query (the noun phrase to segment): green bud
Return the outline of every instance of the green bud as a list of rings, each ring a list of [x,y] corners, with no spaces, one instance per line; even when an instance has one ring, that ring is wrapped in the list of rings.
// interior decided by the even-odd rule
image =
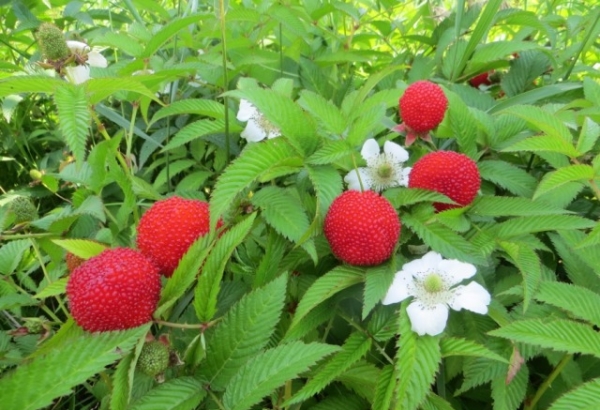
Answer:
[[[154,377],[166,370],[169,364],[170,351],[166,345],[157,340],[145,343],[141,351],[137,364],[137,369],[149,376]]]
[[[38,29],[36,35],[43,57],[48,60],[53,61],[62,60],[68,58],[71,54],[71,52],[67,45],[63,32],[58,27],[51,23],[42,23]]]
[[[16,216],[16,223],[31,221],[37,219],[38,215],[37,209],[30,199],[26,197],[16,197],[10,204],[10,209]]]

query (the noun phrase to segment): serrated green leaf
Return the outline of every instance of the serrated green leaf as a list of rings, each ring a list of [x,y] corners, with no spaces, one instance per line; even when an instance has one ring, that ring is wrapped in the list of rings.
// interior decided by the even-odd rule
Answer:
[[[527,310],[540,283],[542,274],[541,267],[541,263],[538,255],[533,249],[526,245],[507,242],[500,242],[500,246],[505,250],[519,270],[523,278],[524,306],[524,310]]]
[[[81,258],[88,259],[99,254],[103,251],[109,247],[104,244],[94,241],[79,239],[55,239],[51,241],[63,248],[69,252]]]
[[[365,275],[365,284],[362,315],[364,321],[376,304],[380,302],[385,296],[394,279],[396,272],[390,264],[384,264],[379,266],[368,269]]]
[[[328,101],[320,95],[308,90],[303,90],[300,94],[298,104],[316,118],[321,126],[331,133],[336,136],[341,136],[349,125],[349,121],[345,118],[339,109],[330,101]]]
[[[129,409],[132,410],[163,410],[167,409],[174,410],[191,410],[196,408],[207,395],[206,391],[198,380],[192,377],[178,377],[180,378],[171,379],[159,385],[147,393],[133,404]]]
[[[551,215],[569,213],[568,211],[543,201],[534,201],[527,198],[515,197],[485,196],[477,197],[468,212],[480,216],[490,216],[494,217],[507,216],[524,216],[547,215]]]
[[[600,326],[600,312],[598,308],[600,305],[600,295],[590,290],[583,287],[565,283],[553,282],[543,282],[535,296],[536,300],[558,307],[567,311],[578,318],[590,322],[595,325]]]
[[[418,188],[393,188],[385,191],[384,195],[392,204],[396,208],[402,206],[406,206],[422,202],[436,202],[452,204],[456,204],[453,200],[442,194],[437,192]]]
[[[448,258],[457,259],[464,262],[479,264],[485,264],[485,260],[479,250],[460,235],[438,223],[426,223],[420,220],[415,216],[405,212],[402,216],[402,223],[416,233],[431,249],[436,251]]]
[[[439,396],[432,392],[427,396],[427,397],[421,408],[424,410],[454,410],[451,404]]]
[[[34,297],[38,299],[42,299],[63,294],[66,292],[66,286],[69,278],[65,278],[61,278],[51,283],[47,286],[40,290]]]
[[[532,49],[536,49],[540,47],[538,44],[528,41],[514,41],[495,41],[488,43],[479,45],[475,51],[470,61],[471,64],[481,64],[500,59],[504,59],[514,53]]]
[[[595,227],[595,222],[575,215],[542,215],[540,216],[530,216],[516,217],[504,222],[500,223],[495,226],[493,231],[497,238],[505,239],[526,234],[547,231],[575,229],[583,229]]]
[[[191,123],[187,125],[179,131],[177,133],[162,150],[161,152],[165,152],[181,146],[195,140],[212,134],[223,133],[225,130],[225,122],[222,120],[215,120],[203,119]]]
[[[319,343],[306,344],[296,341],[265,351],[247,362],[232,379],[223,397],[224,407],[229,410],[247,410],[278,387],[282,385],[288,380],[295,378],[301,373],[307,370],[318,361],[324,357],[337,351],[340,347]]]
[[[324,301],[341,291],[353,285],[360,283],[364,280],[364,270],[358,268],[347,266],[339,266],[328,272],[316,280],[306,292],[298,305],[290,326],[287,333],[292,331],[311,310]]]
[[[336,377],[336,380],[362,397],[368,400],[369,403],[373,403],[375,399],[375,394],[377,386],[381,373],[380,368],[364,359],[349,367],[350,368],[340,375]]]
[[[600,125],[589,118],[585,117],[578,140],[577,141],[576,150],[584,154],[591,150],[600,136]]]
[[[307,159],[307,163],[314,165],[323,165],[330,164],[340,159],[348,156],[355,152],[355,149],[345,140],[335,140],[333,141],[325,141],[323,146]]]
[[[325,165],[323,166],[312,166],[306,165],[305,167],[316,192],[319,208],[320,215],[324,218],[333,200],[343,192],[343,185],[341,176],[333,167]]]
[[[154,313],[154,317],[160,317],[181,297],[196,278],[207,256],[214,246],[215,234],[211,232],[195,240],[180,260],[171,278],[170,277],[162,291],[158,307]]]
[[[523,170],[509,163],[502,161],[490,160],[492,161],[483,161],[478,164],[481,178],[490,181],[503,188],[517,195],[528,198],[531,197],[537,184],[536,179]]]
[[[533,197],[535,199],[540,196],[561,187],[565,184],[571,182],[581,182],[593,180],[595,176],[595,170],[589,165],[578,164],[576,165],[570,165],[548,173],[544,175],[538,186],[538,187]]]
[[[535,136],[526,138],[502,150],[506,152],[531,151],[532,152],[552,152],[565,155],[571,158],[575,158],[581,155],[570,143],[556,136],[546,135],[541,136]]]
[[[442,357],[459,356],[468,356],[488,358],[489,359],[502,362],[508,364],[508,360],[492,351],[480,344],[467,339],[450,337],[446,337],[441,340],[440,345]]]
[[[207,355],[206,361],[200,369],[200,374],[211,384],[211,389],[222,390],[227,386],[231,386],[230,381],[242,366],[251,358],[265,347],[269,340],[279,319],[284,304],[287,279],[286,275],[282,275],[270,283],[246,295],[232,307],[217,325],[209,340],[206,351]]]
[[[447,92],[449,107],[446,113],[446,118],[462,152],[471,157],[475,156],[477,151],[476,142],[478,132],[475,119],[467,106],[459,96],[451,92]]]
[[[55,398],[71,393],[71,389],[75,386],[83,383],[92,376],[104,370],[106,366],[116,361],[126,353],[148,332],[150,324],[125,331],[107,332],[91,334],[86,333],[80,336],[65,340],[60,347],[49,352],[44,356],[38,357],[28,364],[19,366],[16,370],[0,379],[0,389],[3,393],[2,407],[7,410],[18,410],[37,409],[50,405]]]
[[[594,266],[590,266],[582,257],[582,252],[578,252],[573,243],[565,237],[565,232],[561,232],[561,236],[555,233],[550,233],[549,236],[556,251],[561,260],[568,277],[573,284],[589,289],[600,294],[600,283],[597,274],[594,270]],[[583,234],[577,231],[569,231],[579,234],[579,242],[583,238]]]
[[[569,130],[556,116],[540,107],[529,105],[521,105],[509,108],[502,113],[507,114],[511,114],[521,118],[529,123],[547,135],[556,139],[564,141],[567,145],[573,147],[571,145],[573,138]]]
[[[182,29],[192,24],[197,24],[201,17],[197,15],[189,15],[187,16],[173,19],[159,30],[153,34],[151,39],[147,44],[143,52],[139,57],[142,58],[149,58],[165,43]]]
[[[554,350],[575,353],[589,354],[600,358],[600,333],[596,332],[592,327],[584,324],[562,319],[549,320],[546,318],[542,319],[519,320],[497,329],[491,331],[488,334],[499,337]]]
[[[391,408],[396,381],[394,375],[395,371],[394,367],[390,365],[387,365],[382,368],[381,373],[377,382],[377,386],[373,403],[373,409],[389,409]]]
[[[7,275],[11,275],[15,270],[19,264],[26,250],[28,250],[32,245],[31,240],[27,239],[19,239],[3,244],[0,248],[0,273]]]
[[[58,112],[59,122],[59,127],[64,138],[69,147],[73,152],[75,158],[80,165],[85,158],[87,138],[91,120],[91,116],[85,94],[85,88],[66,83],[55,90],[55,100]]]
[[[150,89],[140,82],[136,81],[135,77],[122,78],[116,77],[105,77],[103,78],[92,78],[84,83],[84,87],[89,95],[89,103],[94,104],[99,103],[115,93],[126,91],[142,95],[160,104],[163,104]]]
[[[516,410],[521,408],[521,405],[526,395],[529,378],[529,371],[527,366],[522,366],[510,383],[507,383],[505,377],[500,377],[493,379],[491,384],[492,390],[492,397],[494,401],[494,409],[503,410]]]
[[[283,339],[283,341],[287,342],[300,339],[314,331],[319,326],[327,321],[332,319],[335,315],[334,303],[329,303],[327,301],[318,305],[307,313],[301,321],[293,328],[289,328]]]
[[[340,351],[323,366],[318,371],[295,395],[284,404],[284,406],[304,401],[320,392],[337,377],[349,368],[364,356],[371,347],[371,339],[363,333],[352,333],[346,340]]]
[[[430,392],[430,387],[434,381],[441,359],[441,353],[438,338],[430,336],[419,336],[411,330],[410,320],[406,312],[407,302],[403,302],[399,321],[398,332],[400,336],[397,343],[398,349],[395,357],[394,374],[397,379],[396,388],[396,409],[409,410],[417,409]]]
[[[57,88],[62,88],[65,84],[65,82],[58,79],[46,76],[13,76],[11,77],[0,79],[0,97],[4,97],[11,94],[28,93],[43,93],[50,94],[54,93]]]
[[[292,194],[290,190],[274,186],[271,186],[263,188],[255,193],[252,198],[252,203],[261,209],[261,214],[265,221],[275,229],[279,233],[294,243],[298,243],[309,227],[309,222],[308,217],[299,199]]]
[[[220,285],[226,265],[235,249],[245,238],[251,230],[256,214],[253,213],[233,227],[229,228],[219,239],[210,252],[205,262],[195,290],[194,306],[197,316],[201,321],[206,322],[212,319],[216,311],[217,298],[220,290]]]
[[[185,99],[181,100],[175,101],[169,105],[158,110],[148,125],[150,126],[159,120],[167,117],[177,115],[192,114],[206,116],[216,119],[225,119],[225,106],[217,101],[204,99]],[[230,112],[230,116],[234,113]]]
[[[288,162],[290,158],[294,156],[292,148],[284,141],[280,138],[275,138],[256,144],[251,144],[247,146],[237,159],[228,166],[217,181],[210,204],[210,209],[211,227],[216,226],[216,222],[231,205],[238,194],[263,174],[276,167]]]
[[[563,395],[559,398],[550,406],[549,410],[588,410],[595,409],[600,407],[600,379],[594,379],[583,384]]]

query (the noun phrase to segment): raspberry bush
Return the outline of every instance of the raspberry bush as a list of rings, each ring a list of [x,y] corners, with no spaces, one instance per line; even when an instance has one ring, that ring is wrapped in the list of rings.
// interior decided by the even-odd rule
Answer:
[[[419,409],[570,410],[600,408],[600,315],[600,206],[600,51],[600,9],[583,0],[454,2],[338,1],[103,1],[56,2],[21,0],[0,3],[3,20],[0,70],[0,409],[5,410],[44,409]]]

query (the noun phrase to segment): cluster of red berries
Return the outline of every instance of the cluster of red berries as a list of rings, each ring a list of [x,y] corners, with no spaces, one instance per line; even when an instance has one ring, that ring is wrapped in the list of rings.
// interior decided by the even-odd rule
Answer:
[[[333,254],[342,261],[351,265],[364,266],[380,264],[391,257],[400,237],[401,223],[396,211],[388,200],[372,191],[359,191],[351,190],[343,193],[334,200],[326,215],[324,223],[324,234],[330,245]],[[480,187],[481,180],[477,164],[468,156],[452,151],[437,151],[425,155],[415,163],[410,173],[408,187],[424,189],[439,192],[453,200],[456,204],[433,203],[437,211],[469,205],[474,199]],[[437,127],[444,117],[449,102],[440,86],[427,81],[418,81],[406,89],[399,102],[400,113],[404,122],[401,131],[407,131],[406,146],[419,136],[426,139],[429,131]]]
[[[71,273],[66,290],[74,320],[84,329],[91,332],[121,330],[139,326],[150,321],[159,301],[161,288],[161,273],[166,277],[171,277],[180,260],[194,241],[209,232],[209,206],[207,202],[174,196],[157,202],[142,216],[138,228],[137,246],[140,251],[127,248],[108,249],[86,261],[71,255],[67,257],[67,265]]]

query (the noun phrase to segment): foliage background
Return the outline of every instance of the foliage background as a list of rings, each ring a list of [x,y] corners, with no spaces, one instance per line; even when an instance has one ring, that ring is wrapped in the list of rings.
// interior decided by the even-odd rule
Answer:
[[[600,114],[599,54],[600,6],[593,1],[469,2],[324,1],[149,1],[98,2],[17,0],[1,2],[0,94],[3,116],[0,120],[0,311],[0,402],[5,409],[64,408],[203,409],[297,408],[332,409],[487,409],[584,409],[600,407],[599,341],[600,239],[598,199]],[[472,206],[435,214],[431,205],[440,195],[404,188],[385,191],[403,223],[400,245],[390,262],[367,269],[346,266],[334,259],[322,234],[322,220],[331,202],[344,189],[342,181],[366,138],[403,140],[389,129],[398,122],[397,103],[407,85],[419,79],[431,79],[443,85],[450,102],[446,118],[434,134],[435,148],[462,151],[477,161],[483,180],[480,196]],[[70,318],[64,292],[66,282],[65,249],[87,258],[98,252],[91,239],[110,246],[133,246],[138,217],[156,200],[171,194],[210,200],[213,223],[222,215],[230,229],[220,239],[211,234],[197,241],[163,289],[155,323],[127,331],[90,335],[78,328]],[[396,270],[428,248],[478,266],[478,279],[493,295],[489,316],[453,312],[446,332],[438,338],[412,334],[403,306],[380,305]],[[110,67],[92,70],[92,79],[78,87],[51,76],[37,64],[41,57],[32,32],[44,21],[53,21],[72,38],[103,48]],[[180,363],[169,368],[161,383],[138,372],[135,367],[146,332],[168,336]],[[240,97],[253,102],[283,133],[283,137],[251,145],[238,137],[244,125],[235,119]],[[33,199],[39,217],[19,223],[9,208],[16,195]],[[494,69],[500,82],[482,91],[465,83],[474,75]],[[411,163],[433,148],[420,143],[411,147]],[[133,76],[142,69],[154,70],[151,75]]]

